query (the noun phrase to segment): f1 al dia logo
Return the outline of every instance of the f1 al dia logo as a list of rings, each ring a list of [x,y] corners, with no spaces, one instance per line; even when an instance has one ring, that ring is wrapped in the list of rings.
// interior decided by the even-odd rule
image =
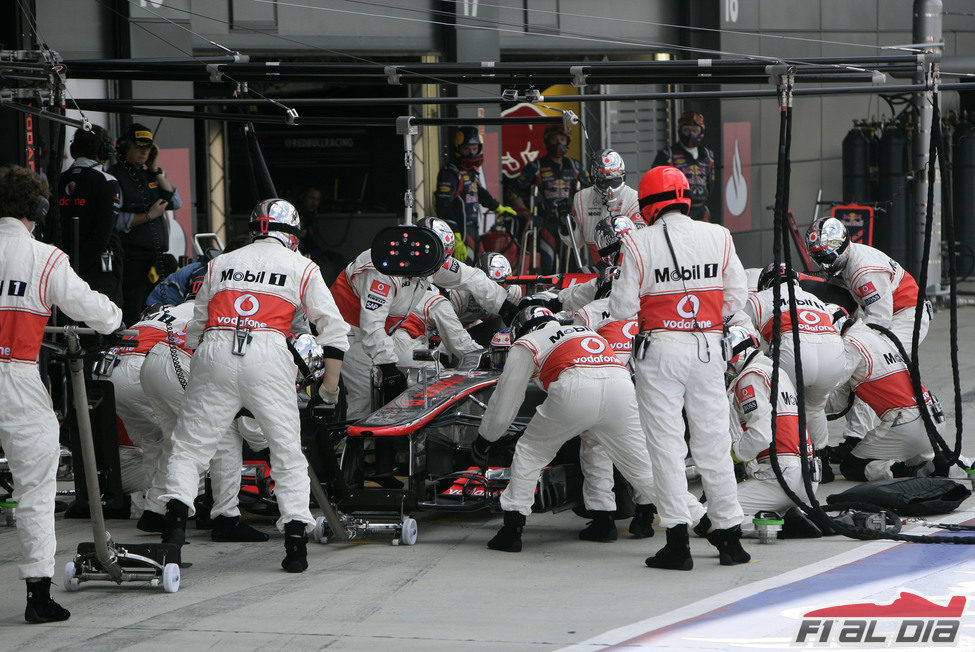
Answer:
[[[953,596],[943,605],[911,592],[903,591],[890,604],[863,603],[840,605],[812,610],[803,615],[793,645],[807,647],[888,647],[944,645],[955,645],[967,599],[963,596]]]

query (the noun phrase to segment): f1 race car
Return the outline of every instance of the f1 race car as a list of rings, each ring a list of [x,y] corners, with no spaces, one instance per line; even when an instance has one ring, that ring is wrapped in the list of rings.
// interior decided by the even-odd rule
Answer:
[[[507,484],[514,443],[545,394],[539,389],[530,389],[509,434],[494,446],[486,469],[473,463],[470,451],[479,423],[501,372],[492,369],[488,352],[475,352],[465,357],[455,369],[420,367],[407,370],[420,381],[368,416],[350,425],[337,421],[308,402],[301,407],[303,444],[315,479],[319,480],[349,539],[386,532],[394,534],[394,540],[411,544],[409,530],[417,528],[411,516],[420,511],[466,512],[497,507],[498,497]],[[582,475],[579,469],[577,447],[567,445],[540,477],[534,509],[538,511],[559,511],[573,507],[581,496]],[[242,508],[259,513],[275,513],[273,470],[264,459],[245,459],[240,502]],[[323,516],[313,537],[320,540],[334,539],[337,533]],[[392,464],[380,474],[378,465]]]
[[[341,519],[348,523],[359,520],[359,537],[362,531],[377,531],[376,524],[403,524],[419,511],[466,512],[497,508],[498,498],[508,483],[511,458],[518,437],[545,396],[542,390],[531,386],[508,434],[493,447],[486,469],[476,465],[471,458],[471,445],[501,372],[493,368],[488,350],[467,354],[453,369],[436,364],[404,369],[414,384],[364,418],[351,424],[320,412],[305,399],[300,406],[303,442],[310,465]],[[549,466],[543,469],[536,492],[534,511],[563,511],[581,502],[582,474],[579,467],[577,440],[567,443]],[[241,506],[252,511],[274,510],[273,471],[264,460],[246,461]],[[522,277],[511,280],[528,285],[560,285],[587,280],[593,275],[568,275],[561,277]],[[330,536],[323,523],[323,538]]]

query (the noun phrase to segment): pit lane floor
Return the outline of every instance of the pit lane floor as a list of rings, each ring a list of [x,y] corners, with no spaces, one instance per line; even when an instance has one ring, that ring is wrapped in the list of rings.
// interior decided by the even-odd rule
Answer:
[[[394,547],[386,540],[346,545],[309,543],[309,571],[294,576],[281,571],[282,536],[275,531],[270,542],[258,544],[217,544],[191,528],[183,558],[194,566],[184,570],[179,593],[169,594],[137,584],[86,583],[74,594],[53,586],[54,596],[73,613],[68,622],[30,626],[23,624],[24,588],[15,565],[19,547],[13,528],[0,527],[0,647],[8,649],[158,650],[343,649],[347,650],[554,649],[580,644],[583,650],[617,644],[683,649],[754,649],[789,645],[787,633],[763,643],[760,625],[737,623],[729,641],[716,641],[713,635],[655,642],[644,634],[775,591],[816,591],[823,581],[804,581],[836,567],[854,569],[846,583],[856,585],[859,574],[895,576],[902,586],[933,573],[931,564],[892,563],[880,553],[891,546],[836,537],[765,545],[746,541],[754,561],[735,567],[719,567],[714,549],[702,539],[691,540],[696,568],[688,573],[646,569],[642,560],[664,543],[661,530],[650,540],[630,540],[620,520],[621,540],[610,544],[580,542],[576,534],[586,522],[567,512],[531,516],[520,555],[489,551],[484,547],[501,520],[488,514],[460,517],[421,513],[418,545]],[[937,391],[947,412],[953,413],[947,347],[948,313],[940,312],[921,350],[925,385]],[[975,417],[975,309],[960,310],[961,377],[966,424]],[[89,522],[57,519],[58,550],[55,584],[79,541],[91,541]],[[974,571],[975,548],[932,546],[919,556],[947,567],[964,562]],[[150,542],[158,538],[137,532],[132,521],[108,521],[113,537],[119,542]],[[820,500],[853,484],[839,481],[819,488]],[[822,594],[823,601],[806,600],[804,604],[822,608],[844,600]],[[872,595],[870,602],[890,602],[895,594]],[[950,520],[969,520],[975,515],[956,512]],[[975,441],[965,445],[967,455],[975,455]],[[975,509],[971,498],[960,509]],[[951,441],[954,421],[944,435]],[[967,616],[970,634],[975,616]],[[257,525],[271,533],[269,522]]]

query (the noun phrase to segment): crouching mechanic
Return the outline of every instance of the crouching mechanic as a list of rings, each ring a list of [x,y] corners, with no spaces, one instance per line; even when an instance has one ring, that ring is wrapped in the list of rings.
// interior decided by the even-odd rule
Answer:
[[[462,324],[468,327],[479,321],[484,321],[496,318],[497,314],[484,308],[478,301],[478,299],[471,291],[463,289],[449,290],[448,296],[450,303]],[[503,254],[492,252],[485,252],[478,259],[476,267],[485,273],[488,278],[503,287],[508,278],[512,275],[511,264]],[[512,285],[505,288],[508,300],[515,304],[519,302],[523,295],[522,286]]]
[[[105,335],[122,326],[122,311],[105,296],[92,290],[71,268],[66,254],[56,247],[32,239],[32,230],[42,230],[48,207],[49,188],[38,174],[16,165],[0,168],[0,244],[0,401],[0,443],[7,458],[14,485],[13,500],[17,502],[17,528],[21,555],[20,574],[27,584],[26,622],[33,623],[64,621],[71,614],[51,598],[50,589],[55,563],[55,509],[56,475],[60,459],[59,426],[49,396],[38,371],[37,362],[44,331],[54,305],[73,320],[82,321]]]
[[[733,325],[726,336],[725,347],[729,355],[727,376],[730,399],[742,429],[742,437],[731,444],[734,455],[744,463],[748,478],[738,485],[737,496],[744,515],[742,527],[745,536],[755,535],[752,516],[762,511],[773,511],[787,516],[783,534],[787,537],[821,537],[820,530],[796,508],[777,481],[770,459],[771,427],[771,390],[772,360],[759,350],[759,340],[745,328]],[[797,401],[794,385],[787,374],[779,373],[775,438],[776,457],[787,485],[798,497],[806,495],[802,476]],[[806,455],[812,470],[812,491],[818,487],[818,460],[813,457],[813,450],[807,435],[806,440]],[[706,515],[694,530],[703,535],[711,526]]]
[[[826,217],[815,220],[807,230],[805,244],[810,255],[827,273],[830,279],[849,291],[858,305],[858,316],[865,321],[889,329],[901,342],[907,352],[911,353],[919,288],[914,278],[899,264],[882,251],[864,244],[852,242],[842,222],[836,218]],[[845,438],[862,438],[879,425],[872,410],[862,401],[856,400],[848,416]],[[931,302],[924,302],[920,321],[919,342],[923,341],[927,333],[931,317]]]
[[[833,323],[829,307],[818,298],[800,287],[796,273],[787,274],[783,264],[777,272],[774,262],[763,270],[758,281],[759,292],[751,294],[741,312],[748,317],[765,342],[771,345],[774,324],[773,285],[780,282],[780,308],[781,316],[780,365],[795,386],[795,354],[787,283],[793,285],[796,299],[805,402],[805,414],[813,446],[821,460],[824,473],[828,473],[826,481],[832,481],[832,473],[828,464],[828,443],[829,435],[825,410],[828,395],[845,379],[842,365],[836,363],[843,358],[843,342]]]
[[[452,257],[455,236],[449,226],[438,218],[423,218],[418,225],[434,232],[443,243],[444,259],[441,267],[429,277],[394,276],[378,270],[372,260],[371,250],[363,251],[337,278],[330,288],[343,317],[352,328],[343,376],[348,395],[348,416],[351,420],[369,414],[372,391],[373,366],[378,368],[384,396],[394,397],[406,389],[405,375],[396,367],[397,357],[391,335],[397,325],[408,317],[415,306],[423,299],[430,283],[449,289],[467,289],[486,310],[499,314],[509,322],[517,307],[508,300],[504,288],[490,279],[479,269],[464,265]]]
[[[837,323],[843,335],[845,347],[845,370],[851,377],[830,401],[846,406],[850,389],[879,419],[879,425],[860,440],[848,443],[852,450],[840,465],[841,472],[848,480],[869,481],[914,476],[920,471],[945,475],[948,468],[936,468],[931,462],[935,457],[913,389],[907,364],[891,340],[861,321],[842,317]],[[943,430],[945,419],[939,404],[926,389],[922,388],[926,403],[939,434]]]
[[[605,449],[613,463],[633,486],[638,504],[653,503],[653,481],[649,458],[635,405],[634,389],[628,372],[607,341],[589,328],[560,324],[549,309],[531,305],[515,315],[511,329],[514,342],[509,351],[497,387],[490,400],[473,446],[475,461],[484,461],[492,443],[504,435],[522,404],[529,381],[536,380],[548,393],[517,442],[510,470],[511,480],[499,498],[504,514],[504,525],[488,545],[490,549],[512,552],[520,552],[522,530],[534,502],[535,492],[541,469],[550,463],[564,443],[584,431]]]
[[[173,433],[180,413],[186,400],[185,388],[191,375],[193,351],[185,345],[186,328],[194,313],[196,291],[202,283],[202,275],[199,283],[192,286],[184,302],[178,305],[161,307],[151,318],[165,329],[164,338],[153,345],[145,357],[140,376],[140,382],[162,429],[162,454],[157,456],[146,497],[146,508],[137,525],[139,529],[148,532],[163,532],[165,521],[166,502],[163,498],[169,462],[173,446]],[[242,466],[241,439],[237,428],[227,427],[217,444],[213,458],[208,464],[214,500],[210,514],[197,514],[197,526],[212,520],[211,540],[218,542],[263,542],[269,539],[268,535],[242,522],[237,504]]]
[[[307,569],[306,534],[315,525],[309,509],[310,484],[307,461],[300,446],[300,425],[295,393],[297,367],[285,341],[300,310],[316,328],[325,355],[325,375],[319,392],[326,405],[336,405],[343,354],[348,347],[348,325],[343,321],[316,264],[298,255],[299,215],[291,204],[278,198],[260,202],[252,212],[249,228],[255,242],[211,261],[196,298],[194,315],[187,328],[186,347],[196,350],[184,410],[177,421],[164,498],[168,501],[162,542],[184,543],[186,521],[197,493],[199,474],[214,455],[217,444],[241,408],[251,411],[268,440],[280,515],[276,525],[284,532],[286,554],[281,566],[290,573]]]
[[[746,276],[729,231],[721,226],[692,220],[686,213],[691,203],[688,181],[678,169],[665,166],[651,169],[640,181],[639,191],[642,214],[649,227],[622,234],[623,267],[610,296],[610,312],[615,319],[639,319],[641,332],[630,363],[635,372],[636,393],[642,423],[647,431],[656,484],[660,525],[667,528],[667,545],[645,563],[650,567],[691,571],[688,526],[693,522],[684,498],[687,492],[685,428],[681,409],[686,409],[691,452],[697,464],[708,499],[708,516],[716,529],[707,538],[718,550],[722,566],[747,562],[751,558],[740,546],[742,512],[736,498],[736,480],[730,455],[731,441],[727,417],[715,418],[714,409],[726,405],[722,343],[723,317],[736,313],[747,301]]]
[[[627,217],[609,216],[597,222],[593,229],[593,236],[598,257],[597,262],[610,267],[615,267],[621,264],[621,237],[628,232],[646,227],[643,221],[636,223]],[[583,283],[576,283],[558,292],[557,301],[551,302],[547,307],[556,310],[578,311],[595,300],[599,289],[605,281],[605,276],[602,272],[599,276]]]
[[[425,291],[422,301],[413,307],[409,316],[396,326],[392,334],[400,367],[436,367],[437,363],[430,361],[416,361],[413,356],[417,349],[440,350],[434,353],[443,352],[459,360],[469,353],[483,349],[471,337],[460,322],[449,300],[434,288]],[[435,338],[440,340],[437,345]]]
[[[145,494],[150,485],[154,468],[168,451],[163,450],[164,438],[150,400],[140,381],[140,374],[147,354],[155,344],[166,337],[165,325],[156,319],[156,311],[147,310],[130,329],[137,331],[137,346],[122,346],[111,349],[93,368],[93,379],[98,380],[109,380],[113,384],[117,417],[121,420],[130,441],[142,453],[136,456],[125,452],[125,448],[120,448],[120,468],[122,479],[123,491],[133,495],[133,509],[141,514],[146,507]]]

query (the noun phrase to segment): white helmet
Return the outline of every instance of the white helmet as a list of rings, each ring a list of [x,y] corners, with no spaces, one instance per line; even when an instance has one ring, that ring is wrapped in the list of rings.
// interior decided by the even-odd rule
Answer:
[[[445,256],[444,260],[453,255],[454,251],[455,239],[454,232],[445,221],[435,217],[424,217],[417,222],[418,226],[431,230],[438,236],[442,243],[444,248]]]
[[[845,266],[848,256],[847,252],[850,240],[844,224],[838,219],[831,217],[817,218],[810,226],[806,233],[805,244],[810,256],[827,272],[835,272],[840,270]]]
[[[611,265],[617,265],[619,260],[620,242],[621,236],[625,233],[636,228],[633,222],[628,217],[618,216],[603,217],[595,226],[593,239],[598,252],[604,261]]]
[[[593,184],[597,192],[607,204],[619,200],[625,181],[625,164],[619,153],[612,149],[604,149],[594,162],[592,173]]]
[[[252,211],[248,227],[250,233],[255,239],[268,237],[276,239],[293,251],[297,250],[301,231],[299,214],[292,204],[282,199],[273,198],[262,201],[256,205]]]
[[[512,268],[509,260],[503,254],[492,252],[485,252],[478,258],[477,267],[483,271],[490,279],[498,283],[503,283],[508,277],[512,275]]]
[[[510,329],[506,327],[498,331],[492,338],[489,348],[489,356],[493,369],[500,371],[504,369],[506,358],[512,344],[512,337]]]
[[[745,365],[750,358],[752,351],[759,351],[759,341],[756,335],[746,327],[738,326],[730,326],[722,341],[722,348],[724,357],[727,363],[726,378],[729,382],[741,373]]]
[[[309,333],[304,333],[296,337],[291,344],[308,367],[311,377],[317,380],[324,375],[325,370],[324,351],[322,346],[318,344],[316,338]],[[299,382],[304,380],[299,369]]]

